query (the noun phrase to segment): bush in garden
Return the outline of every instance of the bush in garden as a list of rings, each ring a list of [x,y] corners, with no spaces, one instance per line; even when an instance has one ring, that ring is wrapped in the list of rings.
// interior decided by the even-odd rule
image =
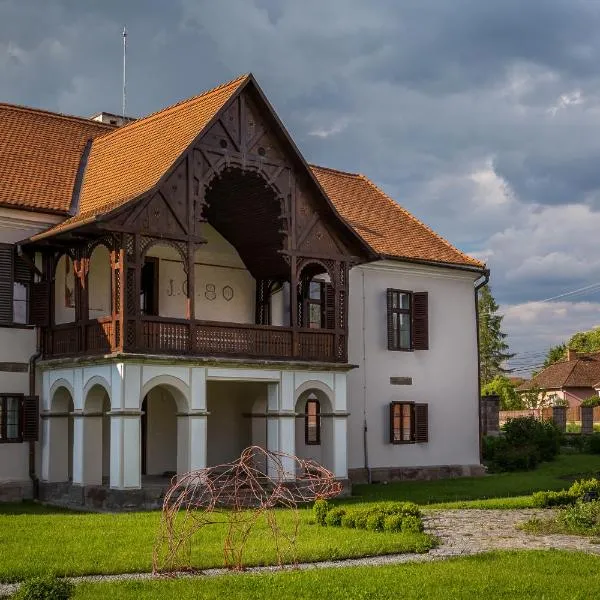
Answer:
[[[341,522],[341,526],[343,527],[350,528],[354,528],[356,527],[355,516],[352,512],[345,512],[347,513],[342,516]]]
[[[600,497],[600,480],[593,478],[586,480],[577,480],[568,490],[558,491],[542,491],[534,493],[532,497],[535,506],[543,508],[549,507],[574,505],[579,500],[588,492],[596,492]]]
[[[420,533],[423,531],[424,527],[422,520],[418,517],[409,515],[409,516],[404,517],[401,527],[401,531],[405,533]]]
[[[18,592],[14,597],[17,600],[68,600],[72,597],[75,587],[73,583],[67,580],[59,578],[55,576],[48,576],[46,577],[36,577],[22,583]]]
[[[586,451],[592,454],[600,454],[600,433],[594,433],[594,434],[587,436],[586,445]]]
[[[540,460],[540,454],[537,448],[533,445],[516,445],[507,440],[506,437],[497,437],[487,436],[484,440],[484,446],[483,458],[487,465],[490,472],[505,472],[535,469]]]
[[[358,510],[353,512],[354,516],[355,526],[358,529],[367,529],[367,520],[369,516],[369,512],[366,510]]]
[[[313,508],[313,512],[316,521],[319,525],[324,526],[327,513],[330,509],[330,505],[328,501],[323,499],[319,499],[314,502]]]
[[[373,531],[383,531],[384,527],[384,520],[385,516],[381,512],[377,512],[368,516],[366,523],[368,530]]]
[[[341,526],[342,517],[344,516],[346,511],[341,508],[333,508],[328,511],[325,520],[325,525],[332,527],[337,527]]]
[[[596,501],[590,502],[583,502],[579,501],[573,505],[561,511],[556,520],[569,530],[582,533],[589,533],[600,525],[600,502]]]
[[[402,525],[404,517],[401,515],[395,514],[397,515],[390,515],[384,518],[384,530],[390,532],[398,532],[402,530]]]
[[[549,461],[554,459],[558,455],[563,435],[559,428],[550,420],[538,420],[530,416],[510,419],[502,426],[503,436],[510,445],[515,446],[533,446],[538,450],[541,461]]]

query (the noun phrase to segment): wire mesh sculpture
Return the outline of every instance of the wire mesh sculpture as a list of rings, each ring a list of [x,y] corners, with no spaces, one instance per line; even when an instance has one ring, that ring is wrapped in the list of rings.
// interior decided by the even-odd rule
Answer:
[[[227,527],[223,545],[225,567],[232,569],[243,570],[243,555],[246,544],[254,526],[264,515],[273,537],[278,565],[297,563],[296,544],[300,521],[297,505],[320,499],[332,498],[341,492],[342,484],[334,479],[334,474],[314,461],[283,453],[269,451],[257,446],[250,446],[243,451],[239,459],[229,463],[190,472],[174,479],[164,498],[159,535],[154,549],[153,573],[171,573],[192,569],[192,540],[204,526],[220,523]],[[289,532],[279,525],[275,511],[278,506],[292,510],[292,522]]]

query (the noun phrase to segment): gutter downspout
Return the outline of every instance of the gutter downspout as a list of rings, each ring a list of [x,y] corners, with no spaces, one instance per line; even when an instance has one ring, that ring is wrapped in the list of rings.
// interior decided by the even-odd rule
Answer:
[[[364,269],[361,269],[362,283],[362,336],[363,388],[363,439],[364,461],[364,469],[366,470],[368,483],[371,484],[372,482],[371,470],[369,465],[368,450],[368,437],[367,414],[367,365],[366,342],[366,307],[365,284],[365,274]]]
[[[35,372],[37,360],[42,356],[41,347],[41,330],[38,326],[36,329],[36,352],[29,358],[29,395],[34,396],[36,391],[35,386],[36,374]],[[36,442],[30,440],[29,445],[29,476],[32,482],[33,490],[33,498],[38,500],[39,494],[39,480],[36,474],[36,455],[35,446]]]
[[[478,390],[478,410],[479,448],[479,459],[481,464],[482,458],[482,451],[481,404],[481,373],[480,350],[479,322],[478,303],[478,293],[480,289],[489,283],[490,275],[490,269],[485,269],[482,275],[483,280],[475,283],[474,290],[475,315],[476,327],[477,350]]]

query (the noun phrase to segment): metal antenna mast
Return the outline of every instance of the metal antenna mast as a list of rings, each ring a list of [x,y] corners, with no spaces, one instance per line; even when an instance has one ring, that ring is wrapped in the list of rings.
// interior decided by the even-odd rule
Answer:
[[[125,118],[126,112],[126,64],[127,42],[127,32],[125,25],[122,33],[123,39],[123,78],[122,101],[122,117]]]

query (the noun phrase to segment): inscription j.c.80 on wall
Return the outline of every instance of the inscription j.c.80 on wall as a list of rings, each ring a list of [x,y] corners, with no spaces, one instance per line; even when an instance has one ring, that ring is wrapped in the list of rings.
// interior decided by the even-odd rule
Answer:
[[[234,288],[230,285],[219,286],[213,283],[207,283],[198,287],[196,293],[196,297],[202,297],[209,301],[215,301],[221,298],[228,302],[234,298]],[[179,296],[187,296],[187,281],[183,280],[180,284],[171,278],[168,281],[166,293],[168,297]]]

